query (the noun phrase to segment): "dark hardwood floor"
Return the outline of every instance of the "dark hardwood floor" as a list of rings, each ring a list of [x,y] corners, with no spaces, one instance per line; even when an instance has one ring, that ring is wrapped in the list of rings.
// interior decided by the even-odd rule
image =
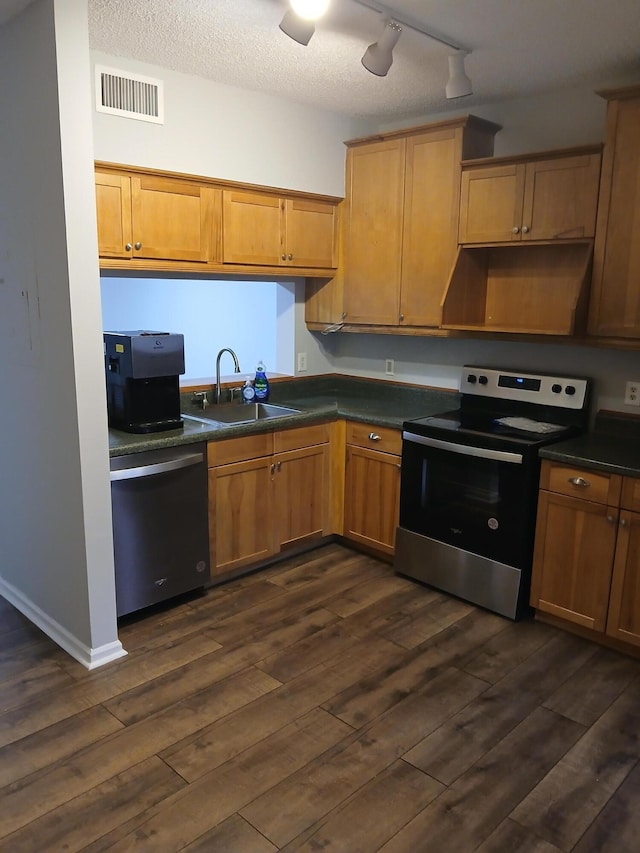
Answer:
[[[394,575],[391,566],[333,543],[121,626],[121,638],[130,655],[89,674],[0,598],[0,849],[3,853],[67,851],[120,851],[256,853],[329,850],[344,853],[459,853],[639,851],[640,843],[640,662],[535,621],[514,623]]]

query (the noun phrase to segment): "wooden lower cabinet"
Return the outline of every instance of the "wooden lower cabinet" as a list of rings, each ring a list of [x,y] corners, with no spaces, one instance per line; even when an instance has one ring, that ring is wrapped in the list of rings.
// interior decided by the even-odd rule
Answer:
[[[209,471],[209,519],[212,575],[222,575],[243,567],[258,563],[286,549],[320,537],[328,531],[329,497],[329,425],[322,424],[210,443],[208,449]]]
[[[636,512],[640,480],[589,470],[582,470],[545,460],[542,464],[531,592],[531,604],[539,611],[594,632],[634,645],[640,646],[640,512]]]
[[[393,555],[399,512],[400,468],[401,454],[401,433],[397,430],[348,421],[346,435],[346,466],[343,533],[345,538],[389,555]]]

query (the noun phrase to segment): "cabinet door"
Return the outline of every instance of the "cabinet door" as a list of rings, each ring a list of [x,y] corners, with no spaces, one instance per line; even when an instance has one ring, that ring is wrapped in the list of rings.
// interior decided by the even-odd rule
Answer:
[[[215,195],[213,190],[173,179],[146,176],[131,178],[133,235],[133,257],[152,259],[204,262],[210,260],[212,240],[212,213]]]
[[[618,509],[541,490],[539,499],[531,592],[531,604],[537,609],[596,631],[604,631],[606,623],[615,546]]]
[[[589,332],[595,335],[640,338],[640,241],[638,237],[640,226],[640,96],[634,99],[612,102],[609,106],[596,239],[594,250],[594,269],[589,328]]]
[[[286,242],[286,264],[299,267],[332,268],[337,267],[336,249],[337,217],[336,206],[328,202],[300,199],[287,199],[285,203]]]
[[[490,243],[519,241],[521,237],[522,213],[526,169],[524,164],[507,164],[507,165],[473,168],[462,172],[460,210],[459,243]]]
[[[328,445],[318,445],[276,455],[274,459],[275,469],[274,480],[275,528],[277,532],[278,551],[324,535],[328,525],[329,490],[329,458]]]
[[[525,189],[522,220],[522,240],[545,240],[575,238],[589,238],[594,237],[600,172],[600,155],[594,154],[572,157],[567,157],[533,162],[526,165]]]
[[[96,172],[95,177],[97,213],[98,243],[99,255],[103,257],[122,258],[130,258],[132,254],[131,207],[131,183],[129,177],[107,173]]]
[[[621,510],[612,583],[608,622],[606,631],[608,635],[625,642],[640,646],[640,514]]]
[[[402,220],[404,193],[405,140],[391,140],[352,147],[347,154],[347,193],[348,201],[345,237],[345,291],[344,296],[345,322],[360,324],[398,324],[402,241]]]
[[[285,262],[283,258],[285,251],[283,240],[283,202],[279,197],[236,190],[223,190],[223,262],[261,266],[278,266]]]
[[[371,547],[388,554],[393,554],[399,513],[400,457],[349,445],[346,450],[346,474],[344,536],[354,541]]]
[[[460,190],[460,157],[461,147],[459,131],[447,130],[408,138],[406,144],[406,170],[403,227],[400,315],[399,322],[404,325],[439,326],[441,321],[441,301],[456,254]]]
[[[209,469],[209,524],[212,574],[222,574],[269,557],[274,551],[272,480],[272,456],[217,467]]]

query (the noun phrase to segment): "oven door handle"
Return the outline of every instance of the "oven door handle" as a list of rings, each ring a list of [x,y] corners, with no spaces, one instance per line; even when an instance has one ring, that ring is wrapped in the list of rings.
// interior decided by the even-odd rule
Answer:
[[[516,464],[523,464],[523,454],[507,451],[492,450],[488,448],[464,445],[415,434],[407,431],[403,431],[402,436],[403,440],[446,451],[474,457]]]

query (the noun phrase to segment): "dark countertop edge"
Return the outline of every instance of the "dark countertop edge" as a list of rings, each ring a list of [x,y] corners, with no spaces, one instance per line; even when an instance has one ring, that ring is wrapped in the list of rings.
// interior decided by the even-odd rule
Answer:
[[[342,418],[400,430],[404,421],[433,414],[458,407],[458,396],[456,392],[446,389],[420,389],[418,394],[414,385],[404,400],[401,388],[397,399],[380,399],[377,395],[348,397],[341,394],[322,394],[323,400],[290,395],[272,400],[275,404],[288,405],[301,410],[299,414],[242,424],[211,426],[185,421],[183,429],[145,434],[135,434],[109,429],[109,456],[113,457],[144,451],[205,441],[214,441],[330,421]],[[209,416],[208,410],[203,416]]]
[[[595,433],[589,433],[576,438],[543,447],[539,453],[540,457],[569,465],[625,476],[640,477],[640,446],[636,440]]]

